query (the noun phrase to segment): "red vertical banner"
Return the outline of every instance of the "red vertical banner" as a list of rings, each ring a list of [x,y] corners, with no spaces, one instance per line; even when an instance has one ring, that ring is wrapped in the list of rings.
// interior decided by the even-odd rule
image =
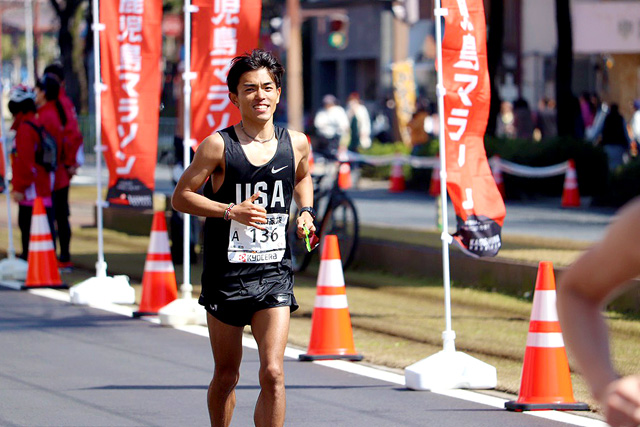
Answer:
[[[191,80],[191,135],[196,144],[215,132],[238,122],[241,118],[239,111],[229,100],[226,79],[233,58],[257,48],[261,17],[262,0],[194,0],[193,5],[199,9],[192,14],[192,52],[191,71],[195,73],[195,79]]]
[[[506,213],[504,203],[490,171],[484,147],[484,135],[488,119],[490,102],[490,83],[487,65],[485,16],[482,0],[442,0],[442,7],[446,9],[444,38],[442,44],[442,71],[445,90],[444,106],[447,182],[447,189],[455,209],[457,220],[457,230],[453,237],[455,242],[467,253],[474,256],[496,256],[501,246],[501,231]]]
[[[143,209],[152,208],[155,166],[157,161],[157,150],[161,80],[160,62],[162,35],[161,31],[162,11],[162,2],[158,0],[120,0],[116,2],[102,0],[100,4],[100,21],[105,27],[100,35],[101,55],[101,76],[106,89],[102,94],[101,106],[103,143],[106,147],[105,157],[109,173],[107,200],[110,204]]]

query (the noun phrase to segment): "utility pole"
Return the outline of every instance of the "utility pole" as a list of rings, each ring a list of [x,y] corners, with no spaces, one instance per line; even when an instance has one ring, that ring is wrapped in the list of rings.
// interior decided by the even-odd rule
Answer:
[[[287,82],[286,93],[287,107],[288,127],[294,130],[300,131],[304,131],[303,116],[303,91],[302,68],[302,49],[301,30],[300,7],[299,0],[287,0],[287,14],[289,18],[289,38],[287,48],[287,58],[286,62],[287,68]]]

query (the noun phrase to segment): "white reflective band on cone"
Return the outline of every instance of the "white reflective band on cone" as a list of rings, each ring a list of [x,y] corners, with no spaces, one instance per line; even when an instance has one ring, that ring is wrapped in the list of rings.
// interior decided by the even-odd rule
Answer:
[[[171,261],[146,261],[144,271],[149,272],[173,272],[174,270],[173,265]]]
[[[531,321],[558,321],[558,318],[556,306],[556,292],[552,290],[536,290],[534,294],[533,306],[531,316]]]
[[[562,333],[557,332],[551,333],[537,333],[529,332],[527,339],[527,347],[559,348],[564,347],[564,343]]]
[[[324,296],[316,296],[315,301],[315,308],[341,309],[348,308],[347,298],[346,295],[328,295]]]
[[[50,231],[49,226],[46,215],[35,215],[33,218],[31,230],[30,235],[37,236],[43,235],[47,235],[51,234]]]
[[[344,276],[343,276],[341,260],[339,259],[332,260],[322,260],[319,271],[318,276],[317,282],[318,286],[333,287],[344,287]]]
[[[53,242],[50,240],[48,241],[42,241],[30,242],[29,245],[29,251],[43,252],[44,251],[54,250]]]
[[[168,253],[170,248],[168,236],[167,232],[152,231],[151,233],[149,246],[150,250],[149,253]]]

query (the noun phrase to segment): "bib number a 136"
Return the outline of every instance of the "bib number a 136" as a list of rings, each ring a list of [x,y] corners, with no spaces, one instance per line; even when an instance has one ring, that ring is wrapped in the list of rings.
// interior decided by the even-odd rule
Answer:
[[[265,229],[261,230],[254,227],[244,225],[235,221],[231,221],[229,238],[228,255],[229,262],[234,263],[265,263],[280,262],[283,258],[286,247],[286,237],[285,228],[290,216],[286,214],[267,214],[266,219]]]

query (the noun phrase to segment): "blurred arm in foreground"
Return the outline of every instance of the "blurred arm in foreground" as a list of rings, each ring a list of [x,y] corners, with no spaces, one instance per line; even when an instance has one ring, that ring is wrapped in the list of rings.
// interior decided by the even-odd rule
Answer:
[[[616,294],[621,291],[627,282],[640,274],[640,228],[637,223],[640,218],[640,197],[623,207],[615,221],[609,228],[604,238],[584,254],[560,277],[557,303],[558,313],[567,346],[572,353],[595,398],[600,402],[608,423],[613,426],[640,425],[640,375],[633,375],[622,378],[614,370],[609,351],[608,329],[601,311],[606,303]]]

